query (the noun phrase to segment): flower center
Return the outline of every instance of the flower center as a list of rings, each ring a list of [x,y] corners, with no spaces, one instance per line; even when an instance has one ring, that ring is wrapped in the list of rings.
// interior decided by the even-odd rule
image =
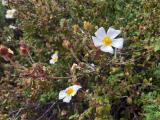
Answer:
[[[12,10],[11,12],[10,10],[8,13],[9,16],[12,16],[13,14]]]
[[[75,92],[73,88],[69,88],[66,92],[67,95],[70,96]]]
[[[52,58],[53,63],[54,62],[57,62],[58,60],[58,58]]]
[[[112,40],[108,37],[104,37],[104,39],[102,41],[103,44],[107,46],[108,46],[112,44]]]

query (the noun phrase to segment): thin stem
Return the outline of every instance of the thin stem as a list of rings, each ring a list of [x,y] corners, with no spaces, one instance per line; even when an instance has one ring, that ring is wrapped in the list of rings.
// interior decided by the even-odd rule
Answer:
[[[71,79],[73,77],[47,77],[47,79],[53,80],[62,79]]]
[[[29,58],[32,63],[35,63],[34,60],[33,60],[31,55],[29,51],[27,51],[28,53]]]
[[[16,68],[17,68],[21,69],[26,70],[26,68],[18,63],[14,62],[15,61],[10,60],[10,63]]]
[[[26,58],[28,61],[30,65],[34,65],[33,64],[30,58],[26,57]]]
[[[36,120],[41,120],[50,110],[55,106],[53,105],[57,105],[55,104],[59,101],[57,100],[56,102],[52,103],[52,105],[41,115],[43,116],[41,116]]]
[[[26,109],[24,108],[20,108],[17,112],[13,119],[13,120],[17,120],[18,115],[22,112],[22,110]]]
[[[117,48],[115,48],[114,58],[116,59],[117,57]]]
[[[73,49],[70,49],[71,52],[73,56],[76,60],[79,64],[80,62],[80,61],[74,52]]]

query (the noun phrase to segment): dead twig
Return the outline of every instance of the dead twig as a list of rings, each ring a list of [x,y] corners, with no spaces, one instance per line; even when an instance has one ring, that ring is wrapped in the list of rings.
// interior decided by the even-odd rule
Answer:
[[[55,101],[57,102],[52,103],[52,104],[40,117],[36,120],[42,120],[42,118],[55,106],[53,105],[57,105],[55,104],[60,100]]]

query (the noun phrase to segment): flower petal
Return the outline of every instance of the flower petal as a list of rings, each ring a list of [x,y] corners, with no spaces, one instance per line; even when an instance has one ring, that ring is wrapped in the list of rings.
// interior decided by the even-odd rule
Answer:
[[[122,38],[116,38],[118,39],[114,39],[112,45],[113,47],[121,49],[122,47],[123,49],[123,45],[124,39]]]
[[[101,46],[100,50],[101,48],[101,51],[105,52],[109,52],[109,53],[113,54],[114,51],[112,47],[110,46]]]
[[[95,46],[98,47],[102,46],[102,42],[96,37],[92,36],[92,39]]]
[[[12,25],[9,25],[9,28],[12,29],[17,29],[17,27]]]
[[[96,37],[101,40],[106,36],[107,36],[105,29],[102,27],[100,27],[95,33]]]
[[[77,91],[81,88],[83,88],[79,85],[73,85],[73,87],[72,85],[73,89]]]
[[[71,96],[66,96],[63,100],[63,102],[69,103],[71,99]]]
[[[51,64],[55,64],[55,63],[52,59],[48,62]]]
[[[117,30],[111,27],[110,26],[107,32],[107,36],[111,38],[112,39],[113,39],[118,36],[121,32],[120,30]]]
[[[66,95],[65,90],[63,90],[59,92],[59,99],[62,99],[66,97]]]
[[[56,54],[54,54],[50,57],[53,58],[58,58],[58,55]]]
[[[15,18],[11,15],[6,15],[4,16],[8,19],[10,19]]]
[[[16,9],[12,9],[13,15],[16,11]]]
[[[78,90],[83,87],[79,86],[81,85],[73,85],[72,88],[76,91],[71,95],[74,96],[76,95]]]

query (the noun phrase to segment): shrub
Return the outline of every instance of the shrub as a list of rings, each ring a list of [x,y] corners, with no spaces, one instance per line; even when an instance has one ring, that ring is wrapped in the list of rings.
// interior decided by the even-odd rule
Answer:
[[[159,4],[158,0],[111,0],[54,0],[15,0],[9,2],[9,6],[4,6],[0,4],[0,56],[1,54],[0,72],[1,78],[0,83],[0,118],[4,119],[13,119],[32,120],[39,119],[48,120],[52,119],[59,120],[129,120],[141,119],[148,120],[156,120],[160,119],[159,100],[159,89],[160,85],[159,78],[159,63],[160,59],[159,55],[160,51],[159,36]],[[99,27],[109,28],[111,26],[122,31],[121,36],[124,40],[124,47],[117,51],[115,55],[103,52],[98,48],[94,46],[92,38]],[[76,91],[77,93],[68,104],[58,99],[59,92],[70,86],[76,84],[82,86],[82,89]],[[16,8],[17,12],[14,19],[5,19],[6,10]],[[54,60],[53,64],[48,63],[50,59]],[[53,57],[54,52],[58,54],[58,57]],[[6,49],[6,53],[4,54],[4,48]]]

